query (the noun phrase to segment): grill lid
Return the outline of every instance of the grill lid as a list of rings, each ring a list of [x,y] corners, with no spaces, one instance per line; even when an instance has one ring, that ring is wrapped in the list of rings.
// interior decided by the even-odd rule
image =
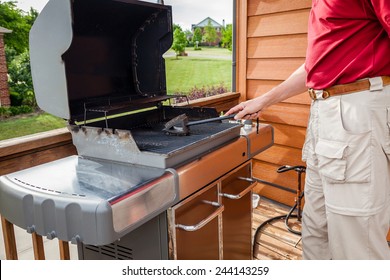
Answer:
[[[36,20],[30,32],[30,54],[32,75],[37,103],[45,111],[68,120],[79,121],[84,120],[87,111],[90,118],[95,116],[90,112],[100,112],[118,113],[152,106],[166,99],[166,86],[165,65],[163,55],[170,47],[173,39],[171,7],[147,2],[131,0],[50,0]]]

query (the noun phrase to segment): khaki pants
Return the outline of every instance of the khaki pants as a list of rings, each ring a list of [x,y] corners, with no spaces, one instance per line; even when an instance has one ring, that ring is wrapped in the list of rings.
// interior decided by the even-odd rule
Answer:
[[[312,102],[311,113],[303,153],[303,160],[307,162],[305,189],[305,202],[302,227],[303,259],[390,259],[390,252],[386,239],[390,224],[390,86],[383,87],[381,78],[370,79],[371,86],[370,90],[332,97],[324,100],[317,100]]]

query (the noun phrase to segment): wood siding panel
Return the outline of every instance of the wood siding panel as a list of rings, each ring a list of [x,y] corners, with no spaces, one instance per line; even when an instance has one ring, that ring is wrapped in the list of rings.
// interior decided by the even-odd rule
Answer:
[[[278,81],[287,79],[291,74],[305,62],[305,58],[276,58],[274,59],[248,59],[247,70],[247,79],[257,79],[278,80]]]
[[[283,13],[274,14],[248,17],[248,37],[254,37],[273,36],[277,35],[298,34],[306,34],[307,30],[308,16],[309,16],[308,9],[303,10],[290,11]]]
[[[296,195],[293,193],[287,192],[276,188],[266,184],[258,183],[254,188],[253,190],[261,196],[272,200],[285,205],[292,206],[294,205]]]
[[[302,162],[301,157],[301,149],[300,149],[289,147],[278,145],[273,145],[272,147],[261,153],[256,156],[255,155],[255,160],[271,163],[278,166],[287,165],[293,166],[298,165],[304,165],[304,162]]]
[[[266,122],[279,123],[291,125],[295,126],[306,127],[308,122],[309,114],[309,107],[304,105],[297,105],[285,103],[279,103],[269,107],[263,110],[260,119]]]
[[[307,34],[295,34],[293,35],[276,36],[259,38],[258,37],[252,38],[248,38],[248,58],[277,58],[286,57],[284,58],[293,57],[305,57],[306,53],[307,43]]]
[[[274,138],[275,138],[274,142],[275,144],[294,148],[301,149],[303,146],[305,139],[306,132],[306,128],[304,127],[300,127],[282,124],[274,123],[268,123],[273,126],[274,130]]]
[[[247,23],[246,58],[246,91],[241,94],[250,100],[265,93],[286,79],[300,66],[304,63],[305,59],[307,43],[307,24],[312,0],[247,0],[245,7],[247,11],[247,18],[239,18],[240,24]],[[256,156],[253,161],[254,167],[253,176],[281,185],[296,188],[296,174],[278,174],[275,169],[283,165],[305,165],[301,160],[301,149],[304,142],[311,101],[306,92],[264,109],[260,118],[262,122],[271,124],[274,128],[275,145]],[[288,205],[293,205],[296,194],[260,183],[254,188],[261,195]]]
[[[277,169],[281,166],[279,165],[275,165],[264,162],[258,161],[253,168],[259,176],[255,177],[262,180],[268,182],[272,182],[281,186],[287,189],[291,190],[292,193],[296,191],[297,187],[297,180],[298,176],[297,172],[293,171],[282,173],[277,173]],[[304,175],[302,175],[302,179],[304,179]]]
[[[248,99],[251,99],[261,95],[267,92],[282,82],[282,81],[260,80],[247,80],[247,88],[248,94],[247,92]],[[311,104],[311,100],[307,92],[303,92],[303,93],[296,96],[290,98],[282,102],[288,103],[292,103],[305,105],[309,105]]]
[[[286,205],[293,206],[295,202],[296,196],[296,192],[298,188],[298,173],[294,171],[287,172],[283,173],[277,173],[276,171],[281,165],[275,165],[264,162],[259,161],[253,165],[254,175],[255,178],[266,182],[270,182],[278,185],[286,189],[286,190],[270,185],[266,183],[257,183],[254,188],[254,192],[258,193],[260,196],[269,198],[275,201],[282,203]],[[306,175],[302,172],[302,181],[303,183]],[[304,190],[304,184],[301,185],[301,190]]]
[[[248,3],[248,16],[258,15],[262,14],[266,14],[282,12],[301,9],[310,8],[312,1],[310,0],[291,0],[287,1],[283,0],[249,0]]]

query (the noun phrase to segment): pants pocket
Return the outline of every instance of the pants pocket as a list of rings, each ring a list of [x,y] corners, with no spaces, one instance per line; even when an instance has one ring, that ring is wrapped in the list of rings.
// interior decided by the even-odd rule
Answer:
[[[370,182],[371,168],[370,149],[369,140],[370,138],[368,134],[361,137],[360,141],[354,143],[354,144],[332,141],[321,139],[316,143],[315,152],[317,155],[319,173],[324,177],[327,182],[332,183],[366,183]]]

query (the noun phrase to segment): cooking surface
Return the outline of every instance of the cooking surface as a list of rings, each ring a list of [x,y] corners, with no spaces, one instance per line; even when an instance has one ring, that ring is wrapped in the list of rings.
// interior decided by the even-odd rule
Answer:
[[[84,126],[74,125],[68,126],[72,135],[73,143],[76,147],[79,155],[87,157],[155,167],[160,168],[177,167],[202,156],[220,147],[237,139],[240,135],[241,123],[233,123],[217,121],[190,126],[190,134],[182,136],[168,133],[164,130],[166,122],[181,114],[186,114],[192,120],[206,119],[219,116],[214,108],[198,108],[194,107],[186,108],[162,107],[159,108],[91,122]]]
[[[171,135],[163,131],[164,125],[160,124],[154,126],[150,128],[139,128],[131,130],[134,139],[141,151],[145,151],[164,154],[169,154],[175,151],[185,149],[188,147],[207,140],[215,135],[234,129],[239,125],[236,124],[213,122],[215,123],[210,123],[193,126],[190,127],[190,135],[185,136]]]

